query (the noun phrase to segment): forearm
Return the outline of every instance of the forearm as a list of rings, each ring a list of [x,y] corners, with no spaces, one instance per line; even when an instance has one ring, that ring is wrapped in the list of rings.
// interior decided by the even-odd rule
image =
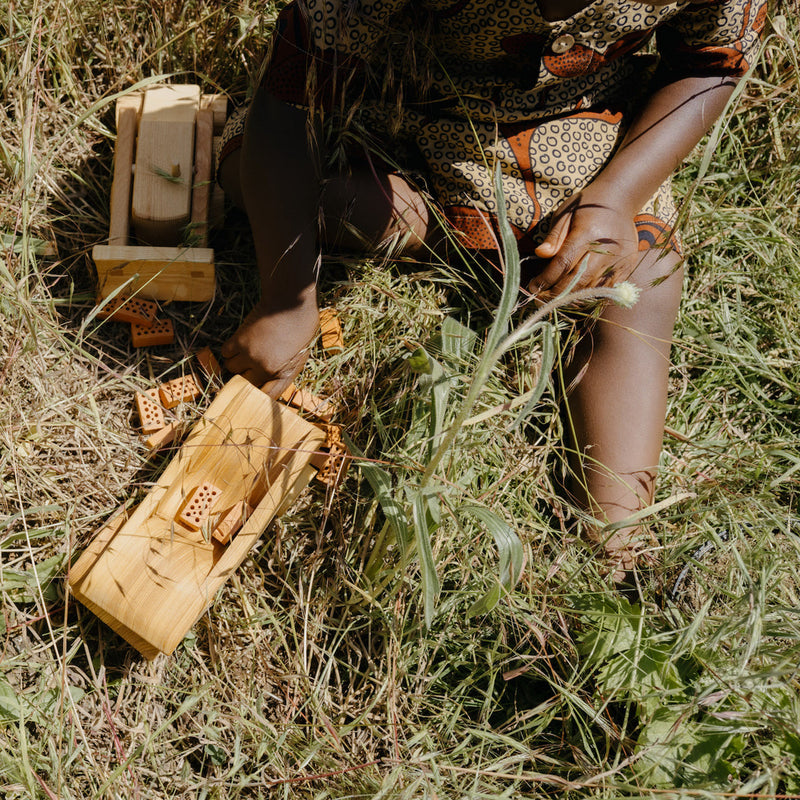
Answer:
[[[736,84],[735,79],[724,77],[698,77],[682,79],[667,85],[655,92],[632,124],[619,148],[609,163],[582,194],[585,201],[613,197],[615,206],[623,208],[635,215],[699,142],[723,110]]]

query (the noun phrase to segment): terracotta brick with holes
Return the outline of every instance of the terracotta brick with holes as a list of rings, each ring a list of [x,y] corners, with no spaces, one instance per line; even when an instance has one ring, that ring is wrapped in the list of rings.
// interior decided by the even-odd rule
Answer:
[[[170,409],[174,408],[183,402],[190,402],[196,399],[202,393],[195,380],[192,375],[187,375],[172,380],[160,385],[158,389],[161,401],[165,408]]]
[[[177,517],[177,521],[193,531],[199,531],[207,521],[214,501],[222,494],[222,490],[209,482],[204,482],[191,492]]]
[[[132,343],[134,347],[154,346],[170,344],[174,342],[175,335],[172,320],[167,319],[165,320],[157,320],[149,327],[136,323],[131,324],[131,333]]]
[[[331,420],[335,411],[335,405],[332,400],[320,398],[307,391],[297,388],[294,384],[290,384],[280,397],[280,400],[295,408],[310,414],[326,422]]]
[[[164,411],[160,403],[158,389],[151,389],[146,392],[137,392],[135,396],[135,401],[142,431],[147,434],[154,433],[163,428],[166,425]]]
[[[181,432],[183,428],[184,422],[175,420],[152,433],[145,441],[145,445],[151,452],[155,452],[167,446],[173,442]]]
[[[126,323],[136,323],[149,329],[156,323],[158,308],[156,302],[136,297],[131,298],[118,295],[104,305],[97,313],[97,317],[102,319],[109,318],[115,321]]]

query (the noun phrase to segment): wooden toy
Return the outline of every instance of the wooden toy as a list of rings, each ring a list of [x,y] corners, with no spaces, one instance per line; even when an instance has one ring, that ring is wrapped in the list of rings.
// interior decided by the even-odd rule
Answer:
[[[344,345],[341,325],[338,314],[334,308],[329,307],[320,309],[319,315],[321,334],[321,345],[324,350],[331,352],[338,352],[343,350]]]
[[[135,401],[141,425],[142,432],[148,434],[161,430],[166,424],[164,411],[160,403],[158,389],[151,389],[146,392],[136,392]]]
[[[138,347],[164,345],[173,343],[175,338],[173,322],[166,318],[165,320],[158,320],[151,325],[145,326],[135,322],[131,326],[131,340],[134,347]]]
[[[199,87],[191,85],[161,85],[130,93],[117,101],[117,139],[110,206],[109,243],[92,249],[102,298],[124,285],[129,293],[156,300],[208,301],[213,298],[215,287],[214,252],[206,246],[210,208],[214,205],[212,183],[214,134],[222,131],[225,119],[227,100],[221,95],[201,95]]]
[[[267,396],[240,376],[233,377],[220,391],[142,503],[118,526],[105,526],[70,570],[69,583],[74,595],[149,659],[159,652],[170,653],[213,600],[217,591],[243,560],[276,513],[281,514],[313,476],[312,455],[324,446],[325,432]],[[255,508],[226,546],[189,530],[178,519],[188,498],[206,483],[220,490],[208,511],[210,520],[218,508],[221,514],[244,501]]]
[[[159,396],[164,407],[168,409],[172,409],[184,402],[190,402],[198,398],[202,392],[192,375],[186,375],[161,384],[158,388]]]

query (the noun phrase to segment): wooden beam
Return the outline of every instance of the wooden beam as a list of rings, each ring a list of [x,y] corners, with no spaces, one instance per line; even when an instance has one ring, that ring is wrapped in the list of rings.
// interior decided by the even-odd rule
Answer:
[[[110,211],[109,246],[123,246],[128,244],[130,217],[133,160],[137,126],[137,111],[131,106],[120,108],[117,124],[117,136],[114,157],[114,171],[110,199]]]
[[[151,300],[205,302],[213,299],[215,288],[214,250],[201,248],[151,247],[114,247],[99,245],[94,247],[92,254],[98,274],[99,296],[104,298],[122,285],[127,284],[125,291]]]
[[[223,130],[227,115],[227,97],[222,94],[205,94],[201,96],[200,105],[202,111],[207,109],[213,112],[213,126],[215,134],[220,134]]]
[[[213,177],[212,172],[213,150],[213,113],[210,109],[200,110],[197,115],[195,137],[194,166],[194,180],[192,189],[191,208],[191,228],[189,232],[189,238],[196,247],[207,247],[211,194]]]
[[[140,243],[160,246],[181,244],[184,227],[190,222],[193,170],[195,120],[200,103],[200,88],[192,85],[150,87],[145,91],[138,131],[131,215],[134,231]]]

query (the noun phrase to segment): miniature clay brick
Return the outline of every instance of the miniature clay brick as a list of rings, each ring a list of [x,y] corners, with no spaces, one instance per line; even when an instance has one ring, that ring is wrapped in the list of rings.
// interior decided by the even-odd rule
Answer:
[[[136,347],[164,345],[173,343],[175,337],[173,324],[171,320],[167,319],[163,320],[158,320],[149,327],[144,326],[138,323],[132,323],[131,328],[132,345]]]
[[[210,380],[219,380],[222,376],[222,370],[220,365],[213,353],[209,347],[205,347],[196,353],[195,357],[204,373]]]
[[[128,323],[137,323],[147,328],[151,328],[156,321],[158,307],[155,302],[141,298],[126,298],[118,295],[106,304],[98,311],[97,316],[102,319],[109,318],[119,322]]]
[[[158,390],[160,395],[161,401],[165,408],[170,409],[174,408],[182,402],[189,402],[194,400],[201,395],[201,389],[199,388],[192,375],[187,375],[172,380],[160,385]]]
[[[165,417],[163,409],[160,404],[158,390],[156,389],[151,389],[144,393],[137,392],[135,398],[138,413],[143,433],[153,433],[162,429],[165,425]]]
[[[222,492],[219,488],[208,482],[204,482],[191,492],[177,518],[178,522],[182,523],[191,530],[199,531],[207,520],[213,503]]]
[[[339,442],[331,446],[328,458],[317,474],[317,479],[328,487],[335,488],[344,476],[351,460],[348,450],[343,443]]]
[[[332,308],[325,308],[320,310],[319,314],[321,334],[321,345],[324,350],[329,351],[341,351],[344,346],[341,324],[336,310]]]
[[[332,401],[328,399],[323,399],[303,390],[297,389],[292,383],[279,398],[289,405],[319,418],[327,422],[331,420],[335,409]]]
[[[180,420],[175,420],[156,431],[145,440],[145,446],[152,452],[157,451],[173,442],[182,428],[183,424]]]
[[[241,527],[246,519],[252,511],[252,508],[244,502],[239,502],[225,513],[215,527],[212,533],[212,538],[221,544],[228,544]]]

